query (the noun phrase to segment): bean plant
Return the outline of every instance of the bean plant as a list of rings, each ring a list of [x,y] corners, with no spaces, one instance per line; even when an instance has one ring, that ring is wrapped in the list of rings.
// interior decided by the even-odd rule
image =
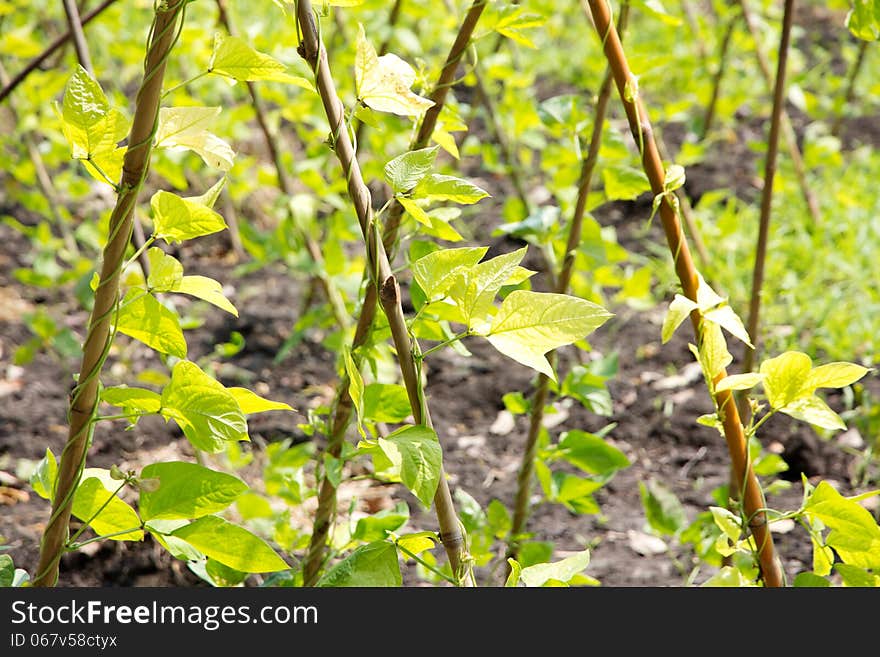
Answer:
[[[834,132],[798,141],[784,100],[801,94],[809,76],[791,44],[794,3],[741,2],[673,3],[626,1],[443,3],[283,0],[252,8],[230,1],[158,0],[134,18],[109,0],[81,15],[67,11],[67,35],[43,48],[14,76],[0,65],[0,96],[24,139],[3,151],[15,200],[40,220],[3,219],[31,243],[30,266],[16,271],[17,281],[56,295],[70,294],[88,314],[84,339],[42,307],[24,319],[34,336],[14,352],[21,365],[48,351],[71,378],[67,440],[58,455],[47,447],[29,482],[48,507],[37,567],[29,574],[0,554],[0,582],[7,586],[56,586],[67,553],[104,541],[154,541],[211,586],[400,586],[416,579],[444,587],[600,585],[589,573],[591,544],[560,558],[530,523],[537,504],[560,504],[572,515],[599,515],[606,484],[633,463],[612,441],[616,423],[553,432],[546,419],[565,398],[603,421],[613,416],[617,355],[594,352],[589,336],[614,328],[616,306],[644,313],[668,298],[658,339],[665,346],[686,321],[713,411],[694,420],[723,439],[730,461],[730,483],[713,491],[714,504],[691,522],[663,482],[638,482],[647,526],[693,550],[693,568],[681,568],[688,585],[706,568],[705,586],[830,586],[834,574],[845,586],[878,586],[880,527],[863,502],[879,490],[846,497],[826,481],[802,479],[803,500],[796,510],[773,509],[765,499],[785,465],[762,446],[768,420],[784,414],[827,436],[853,425],[877,429],[863,384],[876,353],[869,338],[827,349],[840,331],[819,327],[819,345],[782,342],[766,328],[781,320],[766,291],[786,284],[778,216],[797,213],[796,253],[812,253],[833,228],[829,210],[844,192],[816,184],[824,156],[841,156],[839,136],[880,23],[878,3],[854,0],[841,32],[861,41],[845,83],[845,102],[826,107]],[[295,367],[299,344],[315,340],[331,357],[332,393],[314,408],[295,408],[270,390],[222,383],[217,361],[236,356],[246,340],[236,332],[201,358],[191,355],[186,333],[194,323],[183,307],[239,318],[235,296],[214,277],[185,273],[187,255],[202,241],[224,236],[234,255],[230,280],[279,266],[303,294],[272,367]],[[433,365],[443,353],[473,359],[481,340],[531,377],[528,389],[510,390],[498,402],[527,425],[513,496],[482,504],[452,478],[444,450],[450,438],[432,422]],[[757,148],[764,173],[757,245],[738,223],[755,209],[725,189],[691,197],[687,169],[703,164],[743,101],[754,96],[753,73],[767,83],[768,134]],[[132,433],[158,418],[179,428],[194,458],[96,469],[88,461],[95,433],[122,426]],[[801,523],[813,547],[812,568],[789,580],[774,542],[773,523]],[[345,507],[347,491],[362,481],[396,491],[392,506],[365,516]],[[251,443],[249,416],[277,411],[306,438]],[[604,218],[623,207],[645,216],[635,232],[643,248],[624,247]],[[106,370],[136,344],[149,349],[150,368],[111,383]],[[114,22],[139,25],[138,37],[123,32],[118,48],[88,36]],[[840,389],[851,406],[838,414],[817,391]],[[684,124],[685,139],[666,143],[659,126]],[[489,175],[509,194],[496,199],[482,181]],[[877,164],[865,152],[853,160],[870,172]],[[672,29],[687,30],[689,38],[666,44]],[[72,52],[40,70],[68,41]],[[550,44],[569,49],[573,57],[552,57]],[[113,208],[97,218],[94,195]],[[29,44],[18,21],[9,38]],[[859,485],[871,484],[868,452]],[[740,372],[731,371],[739,352],[746,355]],[[735,310],[749,301],[746,322]],[[802,94],[804,108],[822,101]],[[472,239],[489,232],[493,245]]]

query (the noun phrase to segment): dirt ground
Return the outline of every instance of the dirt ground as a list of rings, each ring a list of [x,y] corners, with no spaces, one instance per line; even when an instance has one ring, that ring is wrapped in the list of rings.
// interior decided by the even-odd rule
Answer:
[[[692,566],[689,551],[673,541],[661,543],[649,535],[639,494],[639,482],[658,481],[676,493],[691,521],[713,503],[712,490],[728,480],[729,455],[723,439],[712,429],[696,424],[696,417],[711,411],[711,403],[687,345],[690,338],[686,325],[664,346],[659,342],[663,305],[647,311],[613,306],[614,318],[589,338],[596,356],[618,352],[620,373],[608,383],[613,403],[612,417],[597,417],[576,404],[559,407],[553,432],[576,428],[594,431],[613,421],[609,440],[629,457],[631,464],[595,494],[602,514],[580,517],[555,504],[537,503],[528,526],[538,539],[554,541],[559,557],[593,543],[591,563],[586,573],[608,587],[683,587]],[[75,364],[43,352],[26,366],[12,365],[14,350],[31,337],[22,317],[40,305],[80,334],[87,318],[68,290],[42,290],[22,285],[13,276],[14,269],[27,266],[28,241],[5,224],[0,224],[0,531],[17,565],[33,573],[49,507],[17,473],[43,455],[47,446],[59,455],[67,433],[65,415]],[[335,382],[334,355],[321,346],[319,334],[310,334],[277,365],[272,361],[299,316],[305,283],[279,267],[268,267],[236,279],[227,236],[199,239],[180,253],[188,273],[205,273],[228,285],[241,317],[237,319],[218,311],[207,313],[205,326],[187,333],[191,360],[207,355],[235,330],[245,337],[245,349],[226,361],[218,374],[226,385],[248,385],[265,396],[292,404],[297,413],[270,412],[251,417],[249,424],[254,449],[280,439],[310,440],[297,425],[305,421],[307,409],[330,400]],[[473,358],[464,358],[448,350],[429,360],[428,402],[444,451],[444,461],[452,489],[463,489],[484,505],[494,498],[512,504],[528,418],[506,418],[502,395],[517,390],[529,395],[533,372],[501,356],[485,342],[468,341]],[[201,580],[148,539],[144,543],[95,543],[62,559],[61,586],[204,586]],[[781,417],[769,421],[761,434],[764,447],[780,453],[791,468],[784,475],[792,488],[767,500],[771,509],[796,509],[802,498],[801,476],[831,481],[845,494],[853,493],[850,483],[855,458],[840,448],[839,437],[822,442],[810,428]],[[157,460],[193,459],[191,447],[174,424],[149,417],[129,432],[120,421],[97,429],[88,465],[138,467]],[[738,162],[733,180],[744,198],[755,198],[753,161],[746,161],[745,136],[726,153],[714,153],[703,164],[688,168],[688,192],[696,195],[717,185],[716,177],[730,174],[730,161]],[[595,213],[603,224],[616,226],[622,243],[632,252],[648,254],[646,239],[663,242],[659,234],[636,238],[633,226],[642,226],[650,208],[644,203],[619,203]],[[807,533],[797,525],[774,535],[788,579],[811,567],[811,549]],[[408,493],[383,487],[379,509],[395,495],[411,501],[413,529],[437,529],[432,514],[420,512]],[[123,352],[134,372],[153,364],[149,350],[134,345]],[[877,118],[855,118],[848,133],[879,134]],[[498,203],[508,191],[502,179],[480,178]],[[520,247],[519,242],[479,235],[495,252]],[[6,200],[0,200],[0,210],[27,224],[35,221]],[[105,384],[124,381],[127,370],[122,364],[108,368]],[[865,385],[880,396],[880,379],[875,372]],[[834,410],[842,409],[840,395],[827,396]],[[712,574],[706,568],[693,579],[698,583]]]

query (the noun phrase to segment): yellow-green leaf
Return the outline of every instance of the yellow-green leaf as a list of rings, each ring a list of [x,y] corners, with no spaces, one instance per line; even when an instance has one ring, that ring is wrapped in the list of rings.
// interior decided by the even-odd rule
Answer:
[[[430,107],[434,105],[432,101],[417,95],[410,89],[416,78],[416,73],[410,65],[396,55],[389,53],[379,57],[375,49],[366,38],[363,25],[359,25],[355,63],[355,80],[358,99],[374,110],[393,113],[403,116],[420,116]]]
[[[728,352],[726,341],[719,325],[711,322],[702,322],[701,340],[698,352],[698,358],[706,378],[711,380],[732,362],[732,355]]]
[[[870,370],[866,368],[853,363],[845,362],[833,362],[813,368],[810,373],[807,385],[814,390],[818,388],[841,388],[850,385],[865,376]]]
[[[285,403],[266,399],[245,388],[237,387],[231,387],[226,389],[235,399],[238,403],[243,413],[247,415],[268,411],[279,410],[293,411],[294,409],[289,405]]]
[[[827,482],[821,481],[810,495],[804,507],[805,513],[821,521],[830,531],[826,538],[826,544],[835,550],[844,562],[854,566],[877,570],[880,566],[880,528],[869,511],[855,500],[844,497]]]
[[[730,375],[718,382],[715,387],[716,392],[720,392],[728,390],[745,390],[753,387],[763,380],[764,375],[757,373],[745,373],[747,374]]]
[[[392,465],[393,472],[398,475],[403,483],[426,507],[430,506],[438,486],[442,467],[442,450],[434,430],[423,425],[407,425],[383,438],[378,438],[378,445]]]
[[[171,535],[188,543],[206,555],[227,566],[243,572],[252,573],[272,572],[289,569],[288,565],[264,540],[245,529],[214,515],[207,515],[173,531]]]
[[[199,275],[183,276],[176,286],[172,291],[188,294],[208,302],[225,311],[237,317],[238,317],[238,311],[223,293],[222,286],[219,282],[211,278]]]
[[[132,288],[127,293],[120,305],[116,326],[116,330],[135,339],[160,352],[182,358],[186,358],[187,346],[177,315],[158,301],[155,297],[139,288]]]
[[[287,73],[287,66],[270,55],[257,51],[241,38],[217,33],[215,35],[213,52],[208,68],[208,72],[225,76],[240,81],[253,81],[264,80],[290,83],[314,91],[314,86],[305,78]]]
[[[493,306],[493,302],[498,292],[512,276],[526,253],[527,246],[513,252],[501,255],[458,272],[449,290],[449,298],[454,303],[458,313],[456,317],[449,317],[453,321],[459,321],[473,328],[476,322],[485,322]]]
[[[694,310],[698,308],[697,304],[683,295],[676,294],[668,309],[664,319],[661,331],[662,343],[665,344],[670,340],[675,331],[680,325],[690,314]]]
[[[356,410],[358,431],[363,438],[366,438],[366,432],[363,426],[364,406],[364,384],[363,379],[350,351],[347,348],[343,353],[344,363],[345,369],[349,379],[349,385],[348,389],[350,397]]]
[[[229,144],[208,130],[207,126],[220,114],[221,107],[193,107],[160,108],[159,123],[156,136],[156,147],[180,150],[191,150],[199,155],[207,165],[225,172],[232,167],[235,154]]]
[[[162,393],[162,415],[167,419],[174,419],[190,442],[197,448],[215,454],[223,450],[227,441],[248,441],[246,419],[236,398],[222,384],[205,373],[193,362],[182,360],[173,366],[171,380]]]
[[[805,353],[794,351],[788,351],[776,357],[765,360],[760,366],[759,370],[765,377],[763,385],[768,401],[773,409],[781,409],[797,399],[812,395],[813,390],[809,386],[809,380],[812,364],[810,357]]]
[[[547,352],[585,337],[608,320],[613,315],[599,305],[573,296],[551,293],[542,293],[524,290],[516,290],[505,298],[486,336],[490,343],[501,352],[519,362],[543,373],[555,381],[556,376],[545,356]]]
[[[84,522],[87,522],[97,535],[106,536],[112,540],[142,540],[144,535],[140,528],[141,522],[133,508],[105,487],[99,478],[90,477],[83,480],[77,488],[73,499],[72,514]]]
[[[529,587],[537,587],[546,586],[554,582],[566,584],[587,567],[590,561],[590,550],[584,550],[557,562],[536,564],[522,569],[520,579]]]
[[[465,247],[461,248],[442,249],[429,253],[410,264],[413,277],[424,292],[429,301],[444,296],[454,281],[457,274],[477,264],[488,251],[488,247]]]
[[[169,243],[179,242],[196,237],[212,234],[221,231],[227,227],[221,215],[210,208],[197,202],[179,197],[172,193],[159,190],[151,199],[151,205],[153,212],[154,236]]]
[[[780,411],[797,419],[828,430],[845,430],[846,426],[841,417],[834,411],[819,397],[813,395],[797,399],[780,408]]]

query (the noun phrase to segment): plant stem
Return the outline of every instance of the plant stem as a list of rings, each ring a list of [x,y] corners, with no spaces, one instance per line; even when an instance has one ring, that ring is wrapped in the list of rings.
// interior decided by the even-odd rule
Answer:
[[[605,0],[588,0],[597,33],[604,46],[604,52],[611,66],[620,97],[625,109],[631,132],[636,142],[644,145],[641,155],[643,167],[655,195],[663,194],[666,172],[652,135],[652,129],[644,103],[638,96],[628,93],[634,82],[624,51],[610,17],[610,13]],[[763,492],[750,463],[747,441],[730,390],[715,394],[715,405],[722,411],[724,432],[734,469],[741,481],[745,481],[744,503],[747,513],[754,514],[750,527],[755,537],[762,577],[767,587],[782,586],[782,573],[768,526],[766,514],[755,511],[765,507]],[[698,276],[677,213],[667,197],[663,197],[659,210],[669,249],[673,257],[674,266],[685,296],[694,301],[697,297]],[[696,336],[701,336],[702,317],[695,311],[690,315]],[[728,374],[723,368],[716,375],[716,382]]]
[[[613,83],[610,66],[606,66],[606,72],[595,103],[593,126],[587,153],[582,162],[576,203],[569,229],[563,263],[556,281],[555,292],[562,294],[567,293],[574,270],[574,265],[581,238],[583,222],[595,168],[598,161],[602,139],[602,135]],[[542,373],[538,377],[537,387],[532,400],[529,429],[518,475],[512,525],[505,560],[518,558],[521,537],[525,530],[530,508],[530,501],[539,434],[543,425],[544,409],[549,392],[549,377]],[[625,0],[621,6],[618,18],[618,32],[623,33],[626,29],[630,8],[629,1]],[[552,351],[545,356],[553,369],[556,365],[556,352]],[[505,578],[509,574],[509,566]]]
[[[320,285],[329,304],[338,327],[345,330],[351,323],[344,301],[326,270],[323,253],[317,240],[309,234],[307,230],[297,230],[298,236],[305,246],[317,272],[314,277]],[[289,199],[294,193],[293,185],[283,163],[276,139],[269,126],[265,105],[254,82],[247,81],[246,84],[257,122],[263,135],[266,146],[276,171],[277,184],[283,195]],[[226,6],[226,0],[216,0],[220,22],[231,36],[237,36],[237,31],[231,21]],[[285,203],[289,215],[293,215],[289,203]]]
[[[815,225],[820,225],[822,217],[818,201],[806,177],[806,171],[802,155],[797,143],[797,138],[787,112],[783,107],[780,118],[780,127],[788,149],[797,180],[806,204]],[[767,57],[762,47],[759,33],[748,5],[747,0],[739,0],[743,18],[755,44],[755,55],[764,78],[768,87],[773,88],[774,84],[774,77]]]
[[[94,72],[88,47],[83,30],[78,8],[74,0],[63,0],[63,4],[70,32],[78,60],[80,64],[90,75],[94,75]]]
[[[702,38],[700,28],[693,8],[688,0],[680,0],[680,4],[687,23],[697,47],[697,52],[701,61],[704,62],[708,59],[708,50],[704,41]]]
[[[430,426],[430,418],[421,402],[421,394],[413,395],[413,386],[420,390],[420,380],[415,376],[416,368],[413,356],[413,347],[410,341],[400,301],[399,290],[383,243],[373,217],[370,191],[364,182],[344,120],[344,107],[338,96],[328,62],[326,50],[320,40],[311,3],[307,0],[299,0],[297,7],[297,19],[302,38],[298,51],[315,73],[316,83],[333,135],[333,147],[346,177],[349,194],[354,205],[367,251],[367,266],[372,276],[367,290],[382,288],[382,300],[397,350],[400,369],[409,394],[411,407],[416,423]],[[464,540],[452,500],[445,474],[441,467],[440,480],[434,501],[440,528],[440,536],[446,550],[452,572],[458,580],[465,565]]]
[[[832,136],[839,136],[845,116],[845,111],[855,98],[855,88],[856,80],[863,66],[866,56],[868,46],[870,42],[864,40],[860,40],[856,58],[848,74],[846,88],[843,105],[830,130]]]
[[[722,40],[719,49],[717,67],[713,76],[711,96],[704,115],[700,139],[704,141],[711,130],[720,93],[721,82],[725,71],[728,51],[739,15],[734,13],[728,20]]]
[[[171,0],[158,5],[150,34],[151,38],[144,65],[144,78],[137,95],[135,112],[124,160],[122,178],[116,204],[109,221],[109,237],[103,253],[103,262],[83,348],[83,356],[77,385],[72,393],[68,417],[70,423],[68,440],[62,453],[51,516],[42,537],[39,563],[33,586],[53,586],[57,583],[59,562],[67,540],[73,496],[79,483],[91,437],[92,419],[97,412],[99,378],[109,350],[111,317],[118,302],[120,274],[132,230],[132,216],[146,173],[157,123],[161,90],[168,55],[178,35],[176,28],[188,0]]]
[[[419,131],[410,144],[410,151],[426,147],[432,134],[458,64],[469,42],[480,15],[485,6],[485,0],[476,0],[464,19],[430,98],[436,104],[430,109],[437,111],[424,115]],[[336,490],[329,478],[322,479],[318,497],[318,502],[309,549],[304,564],[304,584],[309,587],[316,582],[323,562],[329,530],[336,511]],[[343,375],[337,388],[330,431],[325,452],[336,458],[341,454],[346,432],[353,413],[353,405],[348,391],[349,385],[348,375]],[[356,326],[351,350],[356,366],[361,365],[357,352],[370,338],[378,302],[378,287],[368,283]],[[394,254],[403,207],[395,198],[390,205],[390,214],[397,217],[385,223],[381,240],[387,253]],[[369,272],[364,273],[368,279],[374,268],[368,264]],[[441,477],[442,485],[446,486],[445,477]]]
[[[3,82],[4,87],[0,91],[0,102],[8,96],[29,74],[35,70],[47,59],[66,43],[71,37],[71,33],[69,30],[57,38],[40,54],[32,60],[20,71],[7,82]],[[106,9],[117,1],[115,0],[105,0],[99,6],[82,16],[80,24],[84,27]]]
[[[758,238],[757,242],[747,325],[747,331],[755,347],[746,349],[744,357],[743,372],[752,372],[759,339],[759,322],[761,293],[763,282],[773,195],[773,184],[775,176],[781,120],[785,98],[786,70],[794,8],[794,0],[785,0],[783,19],[778,56],[778,61],[773,99],[773,107],[767,145],[767,153],[765,163],[764,182],[762,192]],[[748,421],[748,414],[742,412],[747,407],[741,404],[739,409],[743,422]],[[739,399],[745,399],[744,395]]]

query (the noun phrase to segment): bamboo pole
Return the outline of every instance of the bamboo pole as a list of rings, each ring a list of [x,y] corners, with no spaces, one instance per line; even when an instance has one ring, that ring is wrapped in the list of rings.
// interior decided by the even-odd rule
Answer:
[[[729,390],[715,394],[715,404],[721,411],[723,430],[734,470],[738,479],[744,483],[743,502],[749,521],[748,525],[754,537],[763,581],[767,587],[778,587],[783,585],[782,573],[769,528],[763,492],[750,463],[747,443],[738,412]],[[617,33],[611,21],[610,12],[605,0],[588,0],[595,27],[612,70],[614,79],[635,141],[641,145],[642,164],[655,195],[663,194],[666,172],[653,137],[652,128],[644,103],[633,91],[635,81]],[[667,242],[684,295],[695,302],[698,283],[698,275],[676,211],[664,196],[659,211]],[[695,334],[700,337],[702,320],[697,310],[690,315]],[[723,368],[716,376],[716,381],[726,376],[726,372]]]
[[[800,149],[797,143],[797,138],[787,112],[783,107],[780,119],[780,127],[782,136],[785,140],[789,155],[795,171],[795,175],[813,222],[817,225],[821,223],[821,213],[818,201],[811,187],[806,175],[806,169]],[[748,4],[747,0],[739,0],[741,10],[743,18],[755,44],[755,55],[762,74],[769,89],[774,87],[774,77],[767,57],[761,45],[759,33]]]
[[[335,321],[340,328],[345,329],[350,325],[351,321],[343,299],[330,277],[326,272],[324,256],[319,242],[305,230],[297,230],[298,236],[303,243],[315,267],[313,278],[319,284],[332,311]],[[280,191],[289,199],[294,193],[293,184],[283,163],[276,138],[269,126],[265,104],[255,83],[251,81],[245,81],[257,122],[276,172],[276,177]],[[225,0],[216,0],[220,22],[231,36],[237,36],[237,31],[230,20]],[[289,203],[285,203],[288,213],[292,213]]]
[[[598,93],[593,113],[594,119],[588,150],[582,162],[575,207],[570,224],[562,266],[557,277],[554,292],[561,294],[567,293],[573,273],[577,252],[581,239],[583,220],[602,141],[602,134],[613,83],[610,66],[608,66]],[[533,484],[535,460],[537,452],[538,438],[543,423],[544,409],[549,392],[549,377],[541,372],[532,401],[529,428],[518,474],[513,516],[506,558],[518,558],[521,534],[525,531],[530,509],[530,500]],[[630,7],[628,0],[624,0],[618,18],[618,33],[623,33],[626,28]],[[552,367],[556,367],[556,350],[545,355]]]
[[[99,378],[111,344],[111,321],[118,303],[120,275],[126,249],[131,239],[133,211],[147,172],[153,137],[157,126],[160,97],[168,55],[178,36],[187,0],[170,0],[166,3],[158,3],[150,34],[150,41],[145,60],[143,81],[137,95],[135,113],[124,159],[122,178],[115,207],[109,221],[109,237],[103,253],[103,263],[88,326],[78,384],[72,393],[68,417],[70,423],[68,440],[62,452],[51,516],[42,536],[39,564],[33,586],[53,586],[57,583],[59,562],[66,547],[73,497],[84,467],[99,401]]]
[[[398,288],[384,245],[374,220],[370,192],[363,179],[353,146],[344,120],[344,108],[337,94],[325,49],[320,39],[310,0],[299,0],[297,7],[297,20],[302,36],[298,51],[315,73],[316,85],[331,128],[333,149],[345,174],[349,193],[356,212],[365,243],[370,280],[368,289],[381,290],[381,297],[397,352],[400,369],[409,396],[411,408],[415,421],[430,426],[430,416],[422,402],[421,383],[417,375],[413,349],[403,315]],[[468,572],[464,538],[455,510],[445,473],[441,468],[440,482],[433,500],[440,530],[440,538],[445,548],[453,576],[464,585],[473,585],[472,575]]]
[[[766,159],[760,211],[759,232],[757,241],[747,325],[747,331],[753,343],[753,348],[747,348],[744,357],[743,372],[751,372],[759,342],[759,325],[761,294],[763,283],[773,196],[773,185],[776,169],[780,131],[785,97],[786,70],[794,8],[794,0],[785,0],[783,20],[778,55],[778,63],[774,87],[773,106],[767,144],[768,148]],[[741,404],[739,410],[743,419],[747,421],[747,405]]]

